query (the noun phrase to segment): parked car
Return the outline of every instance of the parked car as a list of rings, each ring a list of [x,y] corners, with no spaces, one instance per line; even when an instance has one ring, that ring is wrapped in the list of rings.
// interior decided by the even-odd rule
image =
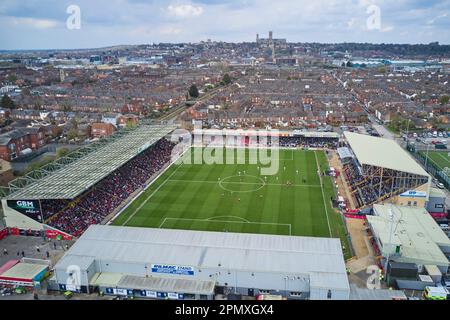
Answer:
[[[444,184],[439,182],[439,183],[436,184],[436,186],[440,189],[444,189],[445,188]]]

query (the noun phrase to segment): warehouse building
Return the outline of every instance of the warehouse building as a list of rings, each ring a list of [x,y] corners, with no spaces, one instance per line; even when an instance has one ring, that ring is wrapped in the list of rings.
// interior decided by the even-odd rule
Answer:
[[[105,294],[170,299],[213,299],[214,294],[254,296],[261,294],[280,294],[290,299],[332,300],[349,299],[350,290],[343,256],[339,239],[251,234],[209,232],[92,225],[61,259],[55,267],[55,274],[52,280],[60,290],[87,292],[101,291]]]
[[[368,225],[373,235],[374,243],[381,254],[383,261],[388,255],[390,261],[407,264],[416,264],[419,273],[424,272],[426,268],[441,272],[443,275],[448,273],[450,264],[447,256],[450,252],[450,240],[427,211],[423,208],[417,208],[404,206],[384,205],[377,204],[373,206],[374,212],[374,216],[367,216]]]

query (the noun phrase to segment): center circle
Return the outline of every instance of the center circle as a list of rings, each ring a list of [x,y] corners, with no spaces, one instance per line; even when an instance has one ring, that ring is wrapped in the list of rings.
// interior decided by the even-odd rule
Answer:
[[[223,190],[230,192],[241,192],[239,193],[248,192],[253,192],[257,191],[261,189],[266,185],[262,178],[256,176],[248,175],[233,175],[235,176],[230,176],[220,180],[219,185]]]

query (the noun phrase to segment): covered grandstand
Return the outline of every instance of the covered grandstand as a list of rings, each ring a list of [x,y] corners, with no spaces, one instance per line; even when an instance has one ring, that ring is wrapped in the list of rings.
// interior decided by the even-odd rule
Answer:
[[[121,205],[132,194],[145,186],[146,182],[169,162],[174,144],[163,138],[177,127],[173,125],[163,125],[143,124],[135,128],[120,131],[108,139],[103,139],[75,151],[10,183],[8,188],[3,189],[2,205],[6,226],[13,228],[43,230],[48,227],[57,229],[72,235],[78,236],[91,224],[99,223]]]
[[[377,202],[382,202],[389,199],[400,205],[404,205],[424,207],[429,196],[430,180],[430,176],[415,160],[394,141],[345,131],[344,135],[349,150],[341,150],[341,160],[343,164],[345,176],[350,187],[352,195],[358,208],[366,207]]]

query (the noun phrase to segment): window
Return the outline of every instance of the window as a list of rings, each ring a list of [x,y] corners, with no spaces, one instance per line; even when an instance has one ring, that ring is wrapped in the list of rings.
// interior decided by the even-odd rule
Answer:
[[[414,201],[413,204],[413,206],[417,206],[417,201]]]
[[[331,299],[332,298],[332,294],[331,290],[328,290],[327,297],[327,299]]]
[[[296,297],[300,297],[302,294],[302,292],[290,292],[290,296]]]
[[[270,290],[259,290],[259,293],[262,294],[270,294]]]
[[[407,205],[410,206],[411,206],[411,201],[408,201]]]

